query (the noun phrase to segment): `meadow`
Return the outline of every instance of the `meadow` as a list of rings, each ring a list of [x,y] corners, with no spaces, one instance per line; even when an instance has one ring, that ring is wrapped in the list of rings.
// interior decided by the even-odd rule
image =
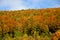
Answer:
[[[49,8],[45,9],[34,9],[22,10],[8,11],[0,11],[0,40],[60,40],[60,8]]]

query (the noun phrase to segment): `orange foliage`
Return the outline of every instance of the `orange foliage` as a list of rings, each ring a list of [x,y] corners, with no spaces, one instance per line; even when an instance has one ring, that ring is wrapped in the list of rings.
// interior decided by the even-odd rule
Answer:
[[[2,24],[0,24],[3,29],[4,33],[10,29],[11,31],[15,26],[16,28],[17,22],[12,19],[11,18],[4,15],[5,16],[0,16],[0,22],[2,22]]]
[[[60,39],[60,30],[59,30],[53,34],[53,40],[57,40]]]

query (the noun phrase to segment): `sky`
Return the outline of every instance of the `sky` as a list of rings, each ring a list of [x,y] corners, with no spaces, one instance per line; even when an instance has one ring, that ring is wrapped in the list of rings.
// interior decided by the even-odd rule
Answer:
[[[60,7],[60,0],[0,0],[0,10],[15,10],[28,9],[34,9],[47,8],[56,8]]]

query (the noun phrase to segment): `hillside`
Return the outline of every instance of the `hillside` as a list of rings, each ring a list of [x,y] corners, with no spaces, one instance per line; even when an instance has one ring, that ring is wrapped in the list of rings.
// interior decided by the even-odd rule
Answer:
[[[0,11],[0,40],[10,40],[8,39],[15,40],[60,40],[60,8],[48,8],[46,9],[33,9],[23,10],[9,11]]]

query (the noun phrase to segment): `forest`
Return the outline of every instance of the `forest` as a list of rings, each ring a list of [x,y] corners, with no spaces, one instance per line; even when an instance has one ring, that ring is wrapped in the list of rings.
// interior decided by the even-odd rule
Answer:
[[[60,40],[60,8],[48,8],[44,9],[32,9],[22,10],[8,11],[10,10],[6,11],[0,11],[0,40]]]

